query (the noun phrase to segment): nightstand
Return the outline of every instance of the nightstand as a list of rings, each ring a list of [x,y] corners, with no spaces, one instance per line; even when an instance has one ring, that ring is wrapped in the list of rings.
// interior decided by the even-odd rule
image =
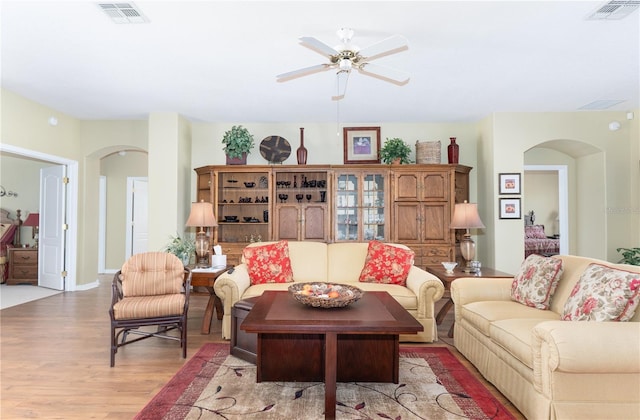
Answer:
[[[38,285],[38,248],[19,248],[9,247],[8,249],[9,271],[7,281],[7,285],[25,284]]]

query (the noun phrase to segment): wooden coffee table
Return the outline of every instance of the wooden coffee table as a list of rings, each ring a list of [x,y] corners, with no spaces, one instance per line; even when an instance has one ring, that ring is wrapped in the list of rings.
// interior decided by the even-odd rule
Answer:
[[[249,333],[257,333],[257,382],[268,381],[325,382],[325,418],[334,419],[336,414],[336,382],[399,382],[399,334],[415,334],[423,329],[422,325],[386,292],[365,292],[360,300],[344,308],[325,309],[308,307],[295,300],[288,292],[276,291],[266,291],[257,301],[241,325],[241,329]]]

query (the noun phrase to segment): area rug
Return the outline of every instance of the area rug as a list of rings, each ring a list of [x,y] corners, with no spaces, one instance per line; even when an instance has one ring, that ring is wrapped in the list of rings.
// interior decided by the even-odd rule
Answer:
[[[229,355],[229,344],[205,344],[135,418],[138,419],[324,419],[324,383],[268,382],[256,383],[256,366]],[[514,419],[506,409],[456,358],[446,347],[415,347],[401,346],[399,383],[337,383],[337,419]]]

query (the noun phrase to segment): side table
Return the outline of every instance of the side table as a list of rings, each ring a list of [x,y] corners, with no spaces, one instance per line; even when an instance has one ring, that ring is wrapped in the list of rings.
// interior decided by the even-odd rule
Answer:
[[[454,304],[450,292],[451,282],[457,278],[468,277],[501,278],[506,277],[513,277],[513,275],[490,268],[486,267],[482,267],[481,271],[476,273],[471,273],[463,272],[459,267],[454,269],[452,274],[447,274],[444,267],[432,266],[427,266],[425,270],[439,278],[443,282],[445,289],[445,293],[444,297],[448,299],[440,310],[436,316],[436,324],[440,325],[448,312]],[[455,323],[455,319],[448,333],[448,337],[453,337],[453,330]]]
[[[209,294],[209,298],[203,318],[201,330],[201,334],[210,334],[211,325],[214,307],[216,311],[218,320],[222,320],[224,312],[222,303],[220,299],[214,292],[214,284],[216,279],[223,273],[233,267],[233,265],[228,265],[223,268],[196,268],[190,265],[189,267],[192,271],[192,276],[191,283],[192,287],[205,287]]]

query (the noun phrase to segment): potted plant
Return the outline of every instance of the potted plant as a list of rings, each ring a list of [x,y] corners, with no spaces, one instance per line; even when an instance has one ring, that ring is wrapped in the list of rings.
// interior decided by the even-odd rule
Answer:
[[[191,255],[195,254],[195,240],[188,238],[181,238],[178,234],[174,237],[171,237],[170,243],[165,247],[165,251],[175,255],[182,261],[184,266],[188,265],[190,261]]]
[[[401,138],[387,138],[383,146],[380,151],[380,158],[383,162],[388,164],[395,163],[403,164],[410,163],[409,156],[412,151],[408,144],[404,142]]]
[[[254,139],[247,129],[240,125],[238,126],[233,126],[231,130],[225,132],[222,142],[225,146],[223,149],[227,157],[227,164],[246,164],[246,160],[247,154],[249,154],[254,145]]]
[[[640,266],[640,248],[617,248],[617,251],[622,254],[623,258],[619,261],[621,263]]]

